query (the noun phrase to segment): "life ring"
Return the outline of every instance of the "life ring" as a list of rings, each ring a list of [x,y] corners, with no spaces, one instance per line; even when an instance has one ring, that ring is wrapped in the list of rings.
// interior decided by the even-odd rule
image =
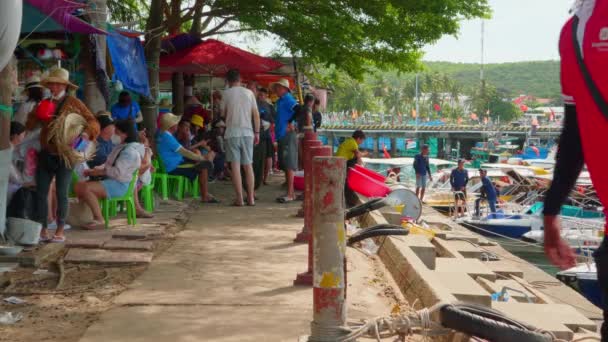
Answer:
[[[20,35],[21,27],[21,23],[23,15],[22,6],[23,0],[2,0],[0,3],[0,32],[4,33],[0,37],[0,70],[4,69],[12,57]]]
[[[463,303],[456,303],[443,306],[440,310],[441,323],[444,327],[494,342],[550,342],[554,340],[550,335],[537,332],[535,328],[508,317],[498,311],[485,307],[473,304]]]

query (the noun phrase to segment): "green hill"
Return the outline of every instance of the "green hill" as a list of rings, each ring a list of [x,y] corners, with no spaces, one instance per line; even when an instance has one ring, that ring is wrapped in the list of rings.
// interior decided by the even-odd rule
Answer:
[[[500,89],[504,89],[513,95],[526,94],[535,96],[541,98],[552,98],[556,99],[560,97],[559,66],[559,61],[534,61],[530,62],[524,62],[493,64],[488,64],[484,66],[484,74],[487,81]],[[478,85],[480,74],[480,64],[440,62],[423,62],[429,71],[436,72],[445,73],[449,75],[463,86],[468,88]]]

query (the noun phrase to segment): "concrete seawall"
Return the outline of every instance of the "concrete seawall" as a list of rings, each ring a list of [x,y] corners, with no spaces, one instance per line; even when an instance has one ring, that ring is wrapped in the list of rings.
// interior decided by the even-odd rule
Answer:
[[[470,231],[425,205],[421,218],[440,232],[432,238],[422,235],[411,234],[407,236],[377,238],[376,243],[380,246],[378,254],[403,294],[410,304],[416,303],[416,308],[429,307],[441,301],[448,302],[462,301],[487,306],[501,311],[514,318],[536,327],[551,332],[558,338],[569,340],[591,331],[597,331],[597,327],[602,318],[601,311],[577,292],[535,266],[517,257],[498,245],[477,234]],[[361,227],[370,227],[377,224],[390,223],[399,224],[400,215],[390,209],[382,212],[376,211],[362,216],[359,220]],[[499,292],[505,287],[516,289],[524,293],[511,291],[509,301],[505,302],[492,301],[491,294]],[[498,256],[498,260],[492,261],[488,256]]]

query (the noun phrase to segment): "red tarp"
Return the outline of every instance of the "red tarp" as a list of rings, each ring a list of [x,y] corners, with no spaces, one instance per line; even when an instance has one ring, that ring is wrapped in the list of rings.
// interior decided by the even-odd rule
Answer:
[[[208,39],[197,45],[192,47],[161,58],[160,63],[161,72],[181,72],[189,74],[202,74],[216,76],[222,76],[230,69],[234,68],[239,70],[242,74],[251,74],[264,73],[282,67],[283,64],[270,58],[263,57],[246,51],[213,39]]]

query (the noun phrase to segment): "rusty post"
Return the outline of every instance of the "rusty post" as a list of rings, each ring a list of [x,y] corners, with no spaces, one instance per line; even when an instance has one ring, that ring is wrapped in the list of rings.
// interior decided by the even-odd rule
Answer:
[[[318,140],[303,140],[303,156],[305,188],[304,195],[303,208],[304,226],[301,232],[297,234],[297,235],[293,242],[300,243],[308,242],[310,238],[310,227],[311,217],[309,214],[307,217],[307,206],[310,206],[311,201],[310,198],[310,190],[312,187],[312,179],[311,181],[312,174],[311,167],[312,159],[310,155],[310,149],[313,147],[317,147],[322,145],[322,142]]]
[[[312,236],[314,256],[313,279],[313,320],[311,324],[311,334],[308,341],[328,341],[345,334],[346,316],[345,293],[346,285],[346,271],[344,267],[346,247],[346,236],[344,226],[344,185],[346,174],[346,160],[338,157],[314,157],[313,162],[313,227]]]
[[[310,184],[309,189],[307,188],[310,192],[308,205],[305,206],[305,228],[306,226],[306,217],[310,217],[308,228],[309,228],[308,251],[308,267],[306,272],[298,274],[296,280],[294,281],[294,285],[304,285],[311,286],[313,283],[313,240],[312,238],[314,229],[313,222],[313,212],[314,210],[312,200],[313,196],[314,174],[312,170],[312,162],[315,157],[328,157],[332,155],[331,147],[327,146],[318,146],[314,147],[310,147],[309,150],[310,151],[308,160],[309,160],[310,169],[309,173],[310,177],[308,184]]]

